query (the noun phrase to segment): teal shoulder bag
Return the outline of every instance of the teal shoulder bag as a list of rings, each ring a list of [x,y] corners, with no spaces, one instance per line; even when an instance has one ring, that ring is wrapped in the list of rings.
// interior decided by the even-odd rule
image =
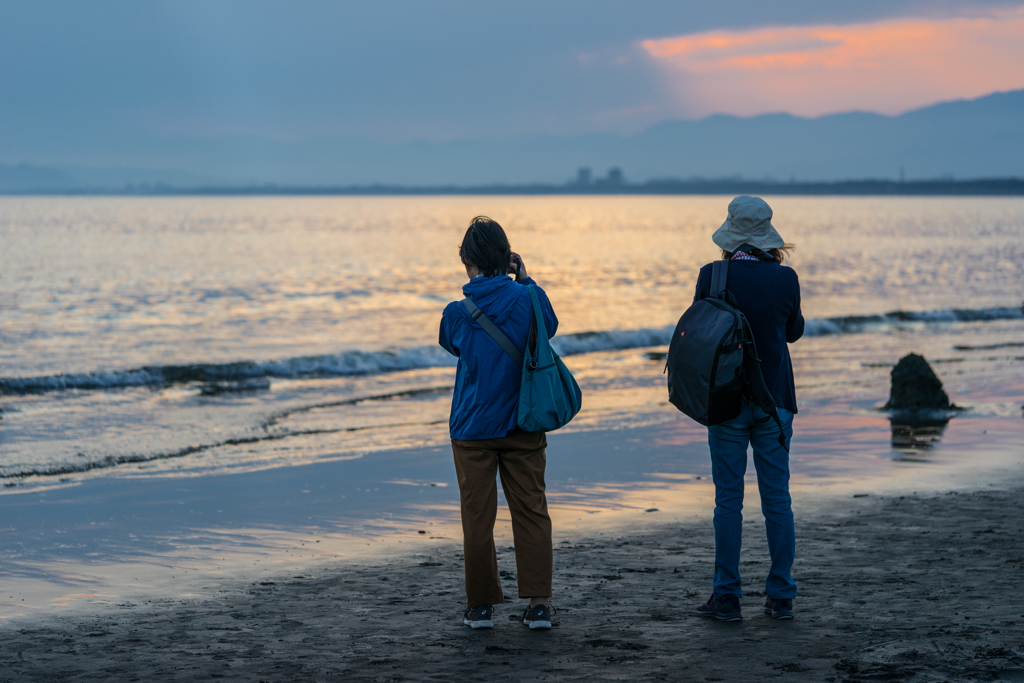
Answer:
[[[573,376],[551,347],[539,302],[534,285],[527,285],[533,309],[533,317],[530,341],[536,338],[535,346],[528,341],[524,355],[511,341],[468,297],[461,302],[470,314],[494,340],[522,369],[517,427],[528,432],[546,432],[556,430],[568,423],[580,410],[582,403],[582,393]]]

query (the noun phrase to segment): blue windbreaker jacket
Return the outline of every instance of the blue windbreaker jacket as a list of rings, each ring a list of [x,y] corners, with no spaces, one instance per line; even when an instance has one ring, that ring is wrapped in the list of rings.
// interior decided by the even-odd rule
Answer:
[[[446,305],[440,325],[439,344],[459,359],[450,419],[450,435],[453,440],[483,440],[503,437],[516,428],[521,377],[521,369],[468,313],[462,303],[457,301]],[[519,284],[507,276],[474,278],[463,287],[463,291],[519,349],[525,349],[532,319],[532,303],[525,284],[535,284],[531,278]],[[549,338],[555,335],[558,323],[557,318],[545,293],[537,286],[537,292]]]

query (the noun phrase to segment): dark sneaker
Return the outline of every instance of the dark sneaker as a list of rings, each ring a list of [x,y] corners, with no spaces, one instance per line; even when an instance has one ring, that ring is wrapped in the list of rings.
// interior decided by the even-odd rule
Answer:
[[[523,623],[529,626],[530,630],[544,630],[552,628],[551,618],[553,608],[543,604],[524,610]]]
[[[793,603],[792,599],[769,599],[766,600],[764,607],[764,612],[772,616],[772,618],[779,620],[786,620],[794,618]]]
[[[724,621],[738,621],[742,620],[742,616],[739,598],[735,596],[728,595],[716,597],[713,593],[707,602],[698,606],[697,611],[700,616],[709,617]]]
[[[492,616],[494,611],[492,606],[486,604],[482,604],[474,608],[469,608],[465,611],[463,624],[475,629],[484,628],[493,628]]]

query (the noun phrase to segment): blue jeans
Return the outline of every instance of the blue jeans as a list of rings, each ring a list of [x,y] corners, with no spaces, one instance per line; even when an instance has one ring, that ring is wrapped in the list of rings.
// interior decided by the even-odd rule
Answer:
[[[789,454],[778,442],[779,428],[774,420],[761,421],[768,416],[756,405],[745,405],[735,419],[708,428],[708,438],[711,454],[713,479],[716,489],[714,520],[716,550],[713,589],[716,596],[729,595],[742,597],[739,563],[742,537],[742,511],[748,442],[752,447],[771,561],[771,566],[765,585],[765,594],[772,599],[793,599],[797,594],[796,584],[790,574],[795,555],[795,530],[789,490]],[[779,407],[778,412],[788,444],[791,438],[793,413]]]

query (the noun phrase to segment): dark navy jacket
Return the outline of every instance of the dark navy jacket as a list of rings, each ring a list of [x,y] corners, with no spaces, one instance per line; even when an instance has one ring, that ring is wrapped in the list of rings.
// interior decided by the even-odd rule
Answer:
[[[804,332],[804,322],[800,305],[800,291],[797,273],[792,269],[773,262],[740,260],[730,260],[726,288],[735,296],[738,308],[748,319],[761,363],[762,374],[768,389],[778,406],[795,413],[797,409],[792,364],[787,344],[797,341]],[[706,298],[710,295],[712,263],[700,269],[694,301]]]
[[[459,359],[450,419],[450,435],[453,440],[483,440],[503,437],[516,428],[521,378],[521,369],[469,314],[462,302],[451,302],[444,310],[440,326],[439,344]],[[531,300],[525,284],[535,284],[531,278],[520,284],[506,276],[474,278],[464,286],[463,291],[517,347],[525,350],[533,313]],[[545,293],[536,287],[548,336],[553,337],[557,331],[558,320]]]

